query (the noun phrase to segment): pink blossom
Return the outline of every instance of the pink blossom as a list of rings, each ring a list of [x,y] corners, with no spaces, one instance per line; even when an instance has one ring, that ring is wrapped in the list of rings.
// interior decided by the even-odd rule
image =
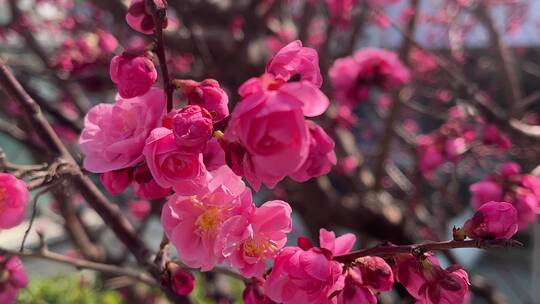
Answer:
[[[505,198],[512,203],[517,211],[518,215],[518,225],[521,230],[536,220],[537,215],[540,213],[540,198],[533,192],[529,189],[522,187],[518,187],[511,193],[507,194]]]
[[[243,213],[248,209],[253,207],[250,190],[246,188],[240,177],[236,176],[226,165],[213,172],[206,188],[200,191],[199,194],[188,197],[175,194],[169,198],[162,211],[162,223],[166,234],[176,248],[180,258],[188,267],[199,268],[203,271],[208,271],[222,259],[221,254],[216,252],[216,239],[227,219]]]
[[[182,148],[182,150],[193,152],[202,152],[204,149],[207,143],[212,137],[213,130],[212,117],[207,110],[197,105],[189,105],[175,112],[172,116],[172,130],[174,135],[174,139],[177,145]]]
[[[521,172],[521,168],[518,163],[512,162],[507,162],[501,166],[500,171],[501,175],[506,178],[509,178],[513,176],[517,175]]]
[[[459,156],[460,156],[465,152],[467,148],[467,144],[464,138],[462,137],[455,137],[453,138],[448,138],[445,143],[445,148],[446,156],[447,156],[449,160],[457,160]]]
[[[484,133],[484,143],[489,145],[493,145],[499,148],[499,149],[506,150],[510,148],[512,144],[509,138],[500,132],[496,126],[492,124],[485,126]]]
[[[375,294],[380,291],[387,291],[392,288],[394,281],[392,270],[388,264],[381,258],[376,257],[367,256],[357,259],[358,263],[353,267],[348,269],[345,283],[345,287],[338,295],[338,304],[371,303],[377,303],[376,296]]]
[[[0,173],[0,229],[8,229],[16,226],[20,224],[25,216],[29,195],[25,182],[8,173]]]
[[[467,274],[460,266],[456,265],[443,269],[439,264],[438,260],[433,256],[426,257],[421,261],[411,255],[402,255],[396,258],[396,265],[394,271],[396,278],[419,303],[434,304],[455,304],[466,303],[468,296],[468,287],[469,283]]]
[[[133,98],[147,93],[150,89],[157,79],[157,72],[151,59],[146,56],[138,56],[124,53],[121,55],[117,55],[111,60],[110,69],[110,76],[112,81],[117,85],[120,96],[124,98]]]
[[[343,174],[352,174],[358,167],[358,161],[357,157],[353,156],[347,156],[341,159],[340,159],[337,165],[337,171]]]
[[[382,49],[368,48],[356,52],[353,56],[337,59],[329,70],[329,75],[331,82],[334,95],[337,100],[342,103],[354,106],[368,98],[371,87],[378,87],[385,91],[391,91],[409,82],[410,78],[410,72],[401,62],[398,58],[396,53]]]
[[[195,278],[191,272],[181,267],[177,267],[172,273],[171,279],[172,281],[172,287],[175,292],[180,295],[185,296],[189,295],[193,290],[195,286]]]
[[[330,16],[330,22],[334,25],[344,28],[350,26],[352,13],[353,9],[357,6],[359,0],[326,0],[327,5]]]
[[[25,288],[28,284],[28,279],[24,267],[22,263],[18,257],[14,256],[10,258],[6,261],[6,257],[0,256],[0,264],[4,265],[5,262],[5,268],[0,269],[0,303],[11,304],[15,303],[20,289]]]
[[[207,79],[199,83],[192,80],[182,80],[178,81],[177,85],[184,96],[187,98],[190,105],[199,105],[209,111],[215,121],[221,120],[229,115],[228,104],[228,97],[226,92],[220,87],[219,82],[213,79]]]
[[[81,151],[85,155],[84,166],[88,171],[99,173],[121,169],[133,166],[143,159],[142,153],[146,139],[152,130],[160,125],[165,111],[165,95],[161,89],[154,88],[144,95],[130,99],[117,98],[115,104],[99,104],[93,107],[86,115],[84,122],[85,126],[79,139]]]
[[[436,144],[434,139],[430,136],[426,135],[422,135],[417,137],[417,149],[419,156],[419,167],[423,174],[427,176],[436,168],[444,162],[444,157],[440,147]]]
[[[98,46],[100,47],[102,52],[106,54],[112,53],[117,47],[118,46],[118,42],[116,38],[110,33],[106,31],[98,29],[96,33],[97,33],[99,39],[98,42]]]
[[[319,67],[319,58],[316,50],[311,48],[303,47],[301,40],[295,40],[284,47],[275,54],[268,62],[266,66],[266,73],[274,75],[276,79],[280,79],[286,82],[290,80],[300,80],[310,82],[317,87],[320,88],[322,84],[322,78]]]
[[[172,130],[165,128],[156,128],[150,134],[146,141],[146,145],[143,152],[145,156],[146,162],[154,179],[158,185],[164,188],[172,187],[175,192],[184,195],[192,195],[198,192],[205,185],[207,178],[207,172],[203,162],[202,153],[191,153],[181,150],[175,143],[175,139]]]
[[[149,8],[148,8],[146,4],[146,0],[132,0],[129,6],[127,15],[126,16],[126,21],[130,27],[134,30],[144,34],[153,34],[155,30],[155,26],[153,18]],[[167,3],[163,0],[154,0],[158,5]],[[166,17],[163,23],[163,28],[167,28],[167,19]]]
[[[258,278],[253,278],[251,283],[247,284],[242,296],[244,304],[275,304],[275,302],[269,299],[264,293],[263,286],[265,280]]]
[[[349,234],[336,238],[334,233],[321,228],[320,233],[320,240],[321,248],[310,247],[305,244],[299,244],[303,247],[287,247],[283,249],[275,259],[274,266],[264,285],[264,289],[267,296],[275,302],[286,304],[291,303],[336,303],[335,297],[331,297],[336,292],[343,289],[345,278],[342,273],[343,269],[342,265],[338,262],[332,260],[332,256],[346,253],[351,249],[354,243],[355,239],[354,235]]]
[[[335,119],[335,123],[339,126],[344,128],[349,129],[356,125],[358,121],[358,117],[353,113],[350,107],[351,106],[343,105],[338,105],[337,107],[337,111]]]
[[[465,222],[463,228],[467,236],[472,239],[509,239],[518,231],[517,218],[517,211],[511,204],[504,202],[489,202],[482,205],[476,212],[473,217]]]
[[[225,153],[221,146],[216,138],[212,138],[208,143],[203,153],[203,160],[206,167],[208,171],[212,171],[226,164],[225,157]]]
[[[336,155],[334,151],[334,141],[324,131],[324,130],[312,121],[306,121],[310,136],[310,140],[309,153],[307,158],[303,165],[295,172],[291,176],[292,179],[299,182],[303,182],[308,180],[313,177],[317,177],[326,174],[330,171],[332,166],[336,164]]]
[[[133,168],[127,168],[103,173],[100,176],[100,181],[107,191],[113,195],[117,195],[123,192],[129,185],[133,179]]]
[[[245,177],[257,191],[262,183],[271,188],[285,177],[294,173],[303,165],[309,154],[309,134],[304,115],[311,116],[319,115],[325,111],[328,106],[328,100],[321,91],[308,82],[302,81],[282,84],[266,74],[259,78],[253,78],[244,83],[239,91],[243,99],[236,107],[232,114],[228,127],[225,132],[225,149],[228,162],[236,173]]]
[[[128,204],[129,209],[131,213],[134,217],[140,221],[144,219],[150,214],[151,210],[151,203],[146,200],[136,200],[132,201],[129,201]]]
[[[501,186],[496,182],[488,180],[484,180],[471,185],[469,189],[472,194],[472,202],[475,209],[477,209],[485,203],[492,201],[498,201],[502,200],[503,196],[503,190]]]
[[[133,187],[137,196],[143,199],[152,200],[162,198],[168,195],[171,191],[171,187],[164,188],[158,185],[154,179],[146,163],[144,163],[134,171],[134,180]]]
[[[286,202],[280,201],[270,201],[265,203],[260,207],[252,210],[248,215],[238,215],[230,218],[224,223],[219,235],[216,247],[231,266],[239,270],[242,275],[246,277],[259,277],[263,275],[266,267],[266,262],[273,259],[279,249],[283,247],[287,240],[286,234],[290,232],[292,228],[292,224],[291,215],[292,209]]]

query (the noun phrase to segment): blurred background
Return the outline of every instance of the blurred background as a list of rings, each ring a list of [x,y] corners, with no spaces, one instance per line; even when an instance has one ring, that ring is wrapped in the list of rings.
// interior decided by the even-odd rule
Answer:
[[[337,165],[329,175],[300,184],[287,180],[274,189],[263,189],[256,197],[257,201],[279,198],[290,202],[294,210],[295,228],[289,240],[292,245],[300,234],[316,239],[320,227],[356,234],[362,248],[388,241],[399,244],[452,238],[452,226],[459,226],[472,215],[470,185],[496,172],[507,160],[519,163],[524,173],[540,175],[540,140],[509,123],[514,120],[529,126],[540,125],[540,0],[326,0],[169,0],[168,21],[165,38],[170,69],[175,78],[201,80],[214,77],[228,91],[231,111],[238,100],[237,88],[247,79],[261,74],[268,59],[283,46],[296,39],[318,50],[325,92],[332,100],[332,107],[319,122],[336,141]],[[144,49],[153,39],[131,30],[125,21],[129,1],[118,0],[0,0],[0,55],[29,93],[39,104],[61,138],[80,162],[77,141],[85,112],[94,104],[114,101],[115,88],[109,77],[109,59],[125,50]],[[471,303],[540,303],[540,222],[536,220],[520,230],[517,239],[526,245],[520,249],[486,251],[462,249],[440,255],[447,265],[459,262],[469,271],[471,282]],[[51,250],[89,258],[86,248],[101,248],[108,262],[129,267],[133,260],[107,227],[74,189],[65,187],[40,198],[34,227],[42,231]],[[37,259],[25,259],[24,263],[31,280],[30,287],[21,294],[20,303],[166,303],[159,293],[125,279],[106,277]],[[367,100],[347,110],[335,100],[328,73],[336,59],[346,57],[367,46],[394,50],[412,73],[413,81],[398,91],[373,90]],[[2,92],[0,98],[0,146],[10,162],[22,164],[47,162],[50,157],[17,106]],[[507,147],[495,147],[479,135],[454,159],[445,159],[429,170],[419,170],[423,155],[418,140],[424,136],[445,136],[457,130],[470,130],[480,135],[492,123],[510,143]],[[159,215],[163,202],[142,201],[129,191],[111,199],[119,205],[151,247],[157,250],[162,232]],[[241,303],[242,282],[217,273],[197,273],[197,288],[192,296],[198,303]],[[16,249],[27,226],[26,222],[15,229],[0,232],[0,247]],[[380,296],[380,303],[413,303],[405,291],[398,289]],[[84,229],[87,240],[73,239],[73,220]],[[486,104],[475,103],[471,88],[486,98]],[[26,247],[38,246],[37,235],[31,233]],[[174,98],[183,103],[179,93]]]

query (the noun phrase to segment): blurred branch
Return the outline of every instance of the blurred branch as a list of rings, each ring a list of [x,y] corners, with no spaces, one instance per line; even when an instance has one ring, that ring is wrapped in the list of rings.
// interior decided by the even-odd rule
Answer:
[[[394,128],[395,121],[399,118],[403,103],[409,102],[411,93],[405,94],[405,89],[400,92],[391,93],[393,102],[388,115],[386,119],[382,138],[379,144],[377,158],[375,162],[374,172],[375,182],[373,187],[376,191],[380,190],[384,173],[385,163],[389,153],[392,140],[395,133]],[[408,21],[405,30],[408,36],[413,37],[416,27],[418,16],[418,9],[420,5],[420,0],[410,0],[410,5],[413,11],[413,14]],[[404,38],[399,54],[400,58],[408,67],[409,63],[409,53],[412,47],[412,43],[408,40]],[[374,13],[380,14],[381,12],[378,11]]]
[[[487,30],[491,46],[495,50],[496,56],[496,63],[502,73],[503,88],[505,96],[504,101],[507,106],[512,110],[516,109],[517,104],[521,97],[521,92],[517,76],[517,72],[514,68],[515,64],[513,57],[509,50],[505,45],[499,33],[498,33],[492,18],[490,16],[488,7],[485,5],[484,1],[479,1],[474,11],[477,17]]]

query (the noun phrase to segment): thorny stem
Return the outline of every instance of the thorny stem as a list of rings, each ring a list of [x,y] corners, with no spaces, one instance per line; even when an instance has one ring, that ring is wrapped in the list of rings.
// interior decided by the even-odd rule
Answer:
[[[383,257],[387,256],[391,256],[399,254],[411,254],[417,256],[427,252],[433,251],[454,249],[461,248],[471,248],[488,249],[497,248],[520,247],[524,245],[517,240],[468,240],[460,241],[450,240],[452,241],[434,242],[421,244],[403,245],[378,246],[371,248],[354,251],[343,255],[335,256],[333,260],[344,263],[351,262],[361,257],[368,256],[379,256]]]

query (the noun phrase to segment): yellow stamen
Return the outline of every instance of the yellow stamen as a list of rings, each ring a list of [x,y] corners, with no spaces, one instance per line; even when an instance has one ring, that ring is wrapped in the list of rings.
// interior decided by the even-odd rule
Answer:
[[[243,248],[245,255],[252,257],[259,257],[265,254],[266,252],[271,251],[276,251],[277,249],[277,245],[272,242],[266,239],[260,238],[255,238],[247,241],[243,243]]]
[[[221,223],[221,212],[218,208],[214,207],[210,207],[203,212],[197,219],[195,223],[197,227],[197,231],[200,236],[206,238],[215,236],[217,232],[218,227]]]

